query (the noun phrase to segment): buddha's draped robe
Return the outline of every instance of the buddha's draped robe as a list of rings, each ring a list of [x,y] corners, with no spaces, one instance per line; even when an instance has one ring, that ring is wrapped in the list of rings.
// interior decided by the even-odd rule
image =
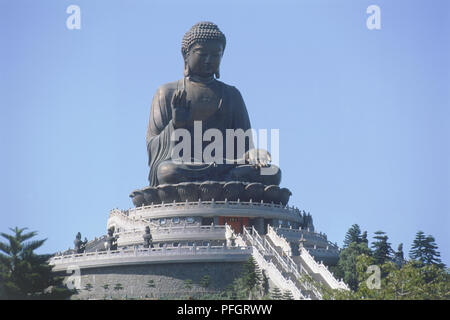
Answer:
[[[163,162],[171,159],[172,151],[174,145],[171,141],[171,135],[174,130],[172,115],[171,101],[173,96],[177,90],[182,89],[183,84],[183,80],[179,80],[161,86],[155,93],[152,104],[146,138],[150,169],[149,178],[150,186],[156,186],[159,184],[157,176],[157,170],[159,165]],[[251,128],[250,122],[247,110],[241,94],[235,87],[227,85],[225,83],[215,80],[222,88],[222,101],[217,111],[206,120],[202,122],[202,134],[208,129],[215,128],[221,131],[225,141],[226,134],[226,129],[241,129],[245,131]],[[248,151],[253,145],[251,140],[245,144],[244,152]],[[235,159],[243,158],[243,154],[235,154]],[[224,141],[223,157],[226,157],[225,142]],[[193,139],[193,128],[187,128],[190,132]],[[203,143],[203,148],[211,142]],[[192,148],[194,143],[191,143]]]

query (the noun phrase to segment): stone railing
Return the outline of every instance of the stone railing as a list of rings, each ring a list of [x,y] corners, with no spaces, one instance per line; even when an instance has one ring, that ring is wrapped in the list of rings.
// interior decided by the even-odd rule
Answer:
[[[164,227],[159,226],[151,228],[151,233],[153,242],[169,241],[198,240],[225,240],[225,226],[218,226],[214,225],[206,226],[197,225],[193,226],[188,226],[184,225],[175,227],[174,226]],[[139,229],[127,230],[123,232],[119,232],[114,235],[118,235],[118,242],[119,246],[138,244],[142,243],[145,230],[143,227]]]
[[[295,229],[291,228],[277,227],[279,228],[274,228],[274,232],[278,234],[280,236],[285,238],[288,237],[294,237],[298,239],[303,235],[304,235],[306,240],[310,239],[314,241],[314,238],[319,239],[325,243],[326,243],[326,247],[323,249],[330,250],[339,251],[339,249],[336,243],[334,243],[330,242],[324,234],[314,232],[307,229]]]
[[[225,225],[225,234],[227,246],[232,246],[232,244],[234,238],[234,245],[237,246],[245,247],[246,245],[245,241],[240,236],[236,234],[230,225],[226,224]]]
[[[302,280],[302,274],[309,274],[302,266],[297,264],[285,251],[282,257],[275,248],[273,248],[267,240],[259,235],[257,231],[253,229],[252,232],[253,237],[259,240],[258,242],[263,243],[263,247],[265,248],[265,253],[271,255],[275,257],[279,265],[281,265],[285,272],[292,273],[294,277],[298,279],[302,283],[301,285],[307,290],[311,290],[317,299],[322,299],[322,295],[315,287],[308,283]],[[280,239],[276,233],[271,233],[274,235],[275,243],[271,237],[270,239],[274,244],[279,243],[284,247],[290,250],[290,246],[285,239]]]
[[[288,241],[283,237],[278,236],[275,230],[269,225],[268,226],[267,236],[271,239],[274,244],[282,249],[288,256],[292,256],[292,249]]]
[[[185,225],[179,226],[162,227],[158,226],[152,229],[152,234],[156,234],[161,233],[159,234],[180,233],[193,233],[217,231],[223,233],[225,232],[225,226],[221,225],[217,225],[211,224],[213,225],[205,225],[189,226]]]
[[[301,286],[306,290],[311,290],[318,299],[322,298],[321,294],[310,284],[302,280],[301,273],[307,273],[302,267],[297,265],[289,256],[281,256],[277,251],[277,250],[270,245],[265,238],[261,237],[258,233],[253,227],[251,230],[251,232],[244,227],[244,231],[242,235],[244,239],[261,253],[262,255],[274,257],[277,263],[284,271],[284,272],[292,274],[300,283],[301,281]]]
[[[270,203],[231,201],[198,201],[196,202],[182,202],[164,203],[132,208],[127,210],[127,214],[130,219],[138,220],[152,218],[156,218],[174,216],[186,216],[193,215],[200,216],[204,213],[209,216],[213,207],[214,211],[217,215],[238,216],[244,213],[248,216],[253,216],[257,217],[262,216],[278,217],[282,219],[287,219],[299,222],[303,219],[298,208]]]
[[[283,227],[277,227],[276,229],[283,232],[291,233],[308,234],[308,233],[312,234],[316,237],[322,238],[324,240],[328,241],[326,235],[319,233],[317,233],[313,231],[308,228],[298,228],[298,229],[290,227],[289,228]]]
[[[88,252],[88,253],[55,256],[49,259],[49,264],[54,266],[53,271],[62,271],[67,269],[67,267],[75,265],[81,268],[98,267],[102,267],[118,265],[124,265],[148,263],[191,262],[198,261],[245,261],[252,252],[252,247],[203,246],[197,246],[176,247],[148,248],[132,249],[109,251]]]
[[[146,225],[149,225],[149,223],[140,219],[135,219],[134,217],[130,217],[127,213],[127,211],[122,211],[118,209],[114,209],[110,211],[110,212],[107,224],[107,229],[108,229],[114,225],[115,229],[120,228],[127,230],[137,228],[145,228]]]
[[[249,206],[255,206],[265,208],[275,208],[294,211],[299,211],[297,207],[287,205],[285,206],[279,204],[260,202],[247,201],[249,202],[241,201],[205,201],[200,201],[188,202],[175,202],[156,204],[146,206],[131,208],[127,211],[129,215],[133,215],[136,212],[144,210],[149,208],[153,209],[170,208],[176,207],[181,208],[188,206],[208,206],[215,205],[219,206],[223,205],[228,206],[234,206],[239,205],[248,207]]]
[[[338,281],[328,269],[322,262],[318,263],[316,261],[310,253],[304,248],[300,248],[300,257],[313,273],[319,274],[326,284],[333,289],[349,289],[343,281]],[[290,249],[290,246],[287,240],[283,237],[276,233],[274,229],[270,226],[268,226],[268,235],[273,243],[283,249],[283,250],[287,255],[289,252],[284,250]]]
[[[259,250],[275,257],[285,270],[287,272],[291,272],[299,276],[301,272],[305,271],[299,266],[287,255],[280,255],[276,249],[272,247],[271,243],[268,243],[266,239],[260,236],[258,232],[252,226],[251,233],[245,227],[243,235],[253,244],[251,245],[257,246]]]
[[[252,254],[256,262],[261,269],[265,270],[266,274],[278,288],[284,291],[290,291],[292,294],[295,300],[310,300],[310,297],[305,297],[300,290],[291,279],[286,279],[283,275],[278,269],[271,261],[267,261],[257,247],[254,247]]]
[[[311,269],[313,273],[319,274],[329,286],[333,289],[340,289],[349,290],[348,286],[341,280],[338,281],[329,270],[327,266],[325,266],[322,262],[318,263],[316,261],[308,251],[304,248],[300,248],[300,256],[307,266]]]

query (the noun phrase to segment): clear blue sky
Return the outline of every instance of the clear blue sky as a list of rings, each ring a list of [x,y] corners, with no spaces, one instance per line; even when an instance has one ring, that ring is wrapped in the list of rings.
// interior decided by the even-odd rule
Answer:
[[[420,230],[435,237],[446,265],[450,264],[450,146],[450,1],[432,1],[333,0],[327,1],[160,1],[0,0],[0,189],[1,213],[0,232],[16,226],[38,230],[40,238],[49,238],[42,251],[53,252],[71,248],[77,231],[90,239],[105,233],[109,210],[116,207],[126,209],[132,205],[128,196],[131,190],[146,186],[148,174],[145,135],[152,97],[159,85],[182,77],[183,65],[180,49],[182,36],[196,22],[206,20],[217,23],[228,39],[221,69],[222,80],[237,87],[243,95],[254,128],[280,128],[282,184],[292,190],[291,204],[312,213],[317,230],[327,233],[330,240],[341,244],[347,230],[355,222],[372,237],[376,230],[386,231],[395,250],[401,241],[407,254],[416,232]],[[81,30],[68,30],[66,9],[71,3],[81,7]],[[381,30],[368,30],[366,9],[371,3],[381,7]]]

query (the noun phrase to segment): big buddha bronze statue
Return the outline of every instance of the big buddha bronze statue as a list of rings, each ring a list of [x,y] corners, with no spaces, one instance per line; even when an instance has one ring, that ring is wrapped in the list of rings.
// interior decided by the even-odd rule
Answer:
[[[152,103],[146,139],[150,170],[149,175],[149,188],[135,191],[131,196],[136,206],[146,204],[158,198],[158,201],[185,200],[197,200],[203,197],[215,197],[215,201],[225,197],[256,201],[264,200],[264,192],[267,188],[267,197],[278,203],[287,202],[290,192],[286,189],[283,197],[278,186],[281,179],[281,171],[275,166],[270,164],[270,154],[263,150],[254,149],[251,137],[245,141],[243,148],[234,146],[231,159],[226,149],[227,144],[223,143],[223,161],[208,162],[194,157],[188,159],[192,161],[174,161],[173,153],[175,144],[172,138],[175,131],[181,129],[189,133],[191,153],[195,155],[195,143],[194,139],[198,138],[197,123],[201,123],[201,136],[209,129],[218,129],[224,138],[228,129],[246,131],[251,128],[249,116],[243,99],[238,89],[219,81],[221,60],[226,46],[226,37],[215,24],[210,22],[201,22],[194,25],[183,37],[181,51],[184,61],[184,78],[162,85],[157,89]],[[261,170],[269,167],[271,174],[261,174]],[[201,149],[205,148],[210,142],[201,140]]]

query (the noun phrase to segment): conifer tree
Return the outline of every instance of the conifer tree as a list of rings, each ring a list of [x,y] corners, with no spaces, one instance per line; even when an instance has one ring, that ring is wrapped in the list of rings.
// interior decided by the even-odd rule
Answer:
[[[364,243],[368,248],[368,244],[367,231],[364,231],[361,237],[361,243]]]
[[[282,298],[282,294],[280,289],[276,286],[272,289],[271,295],[270,293],[272,300],[281,300]]]
[[[419,264],[426,265],[435,265],[441,268],[445,267],[440,258],[440,252],[437,251],[438,247],[435,242],[435,238],[431,235],[425,236],[424,232],[418,231],[412,245],[410,252],[410,258],[414,260],[418,261]]]
[[[262,279],[262,274],[253,257],[250,257],[244,265],[244,269],[242,278],[245,290],[249,293],[249,298],[251,298],[251,294],[258,288],[261,283]]]
[[[425,258],[425,239],[426,239],[425,235],[423,231],[418,231],[412,245],[411,249],[409,253],[410,258],[414,260],[420,261],[424,264]]]
[[[378,265],[384,264],[385,262],[389,261],[393,252],[391,245],[388,241],[388,237],[385,232],[381,231],[376,231],[375,234],[374,239],[377,239],[376,240],[372,245],[373,252],[374,262]]]
[[[367,247],[366,243],[351,243],[348,247],[342,250],[340,254],[336,270],[335,270],[337,278],[342,278],[347,285],[353,290],[356,290],[358,287],[358,277],[356,269],[356,264],[358,256],[364,254],[371,257],[372,251]]]
[[[356,269],[356,260],[358,256],[362,254],[371,255],[372,253],[368,246],[367,235],[367,231],[364,231],[361,236],[361,231],[359,225],[355,224],[354,223],[348,231],[345,237],[344,244],[344,249],[340,253],[340,254],[337,266],[334,269],[335,276],[344,280],[347,285],[354,290],[356,290],[358,286],[358,279]]]
[[[344,248],[346,248],[352,243],[360,243],[362,238],[361,237],[361,230],[358,224],[353,224],[349,230],[347,232],[345,236],[344,244]]]
[[[444,268],[445,266],[442,262],[440,258],[440,252],[437,251],[438,247],[433,236],[429,235],[428,235],[425,240],[425,254],[424,256],[426,265],[436,265],[439,267]]]
[[[51,255],[46,254],[40,255],[33,252],[43,245],[46,239],[40,240],[26,241],[37,235],[36,231],[24,233],[27,228],[20,229],[17,227],[11,230],[13,234],[0,233],[2,237],[8,240],[8,242],[0,242],[0,259],[0,281],[3,285],[4,294],[6,299],[63,299],[67,298],[75,292],[66,288],[63,284],[63,277],[56,277],[52,272],[52,267],[47,263]]]
[[[294,300],[294,298],[292,294],[289,290],[285,290],[282,295],[282,300]]]

